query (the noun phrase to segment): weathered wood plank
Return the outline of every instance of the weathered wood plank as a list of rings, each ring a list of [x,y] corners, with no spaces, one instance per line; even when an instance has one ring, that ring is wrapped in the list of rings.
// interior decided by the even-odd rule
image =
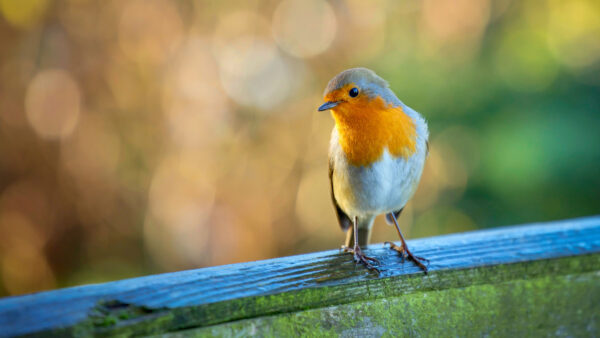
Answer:
[[[599,305],[600,285],[597,271],[574,275],[550,275],[538,278],[512,280],[504,283],[480,284],[465,287],[412,293],[397,297],[383,298],[302,311],[240,320],[223,324],[181,331],[165,336],[174,337],[202,336],[223,337],[269,336],[278,337],[314,336],[317,331],[319,336],[344,337],[406,337],[410,336],[425,337],[485,337],[542,337],[546,336],[593,337],[600,333],[600,318]]]
[[[32,334],[141,334],[160,333],[196,327],[202,327],[244,319],[279,315],[359,302],[372,302],[422,292],[469,287],[478,285],[506,283],[524,279],[542,279],[549,275],[560,276],[578,275],[600,270],[600,216],[580,219],[472,232],[408,241],[414,252],[431,260],[430,275],[424,275],[411,263],[402,263],[399,257],[380,245],[372,245],[367,252],[382,261],[382,274],[378,276],[353,263],[348,255],[336,250],[275,259],[150,276],[102,284],[77,287],[4,299],[0,300],[0,335],[5,336]]]

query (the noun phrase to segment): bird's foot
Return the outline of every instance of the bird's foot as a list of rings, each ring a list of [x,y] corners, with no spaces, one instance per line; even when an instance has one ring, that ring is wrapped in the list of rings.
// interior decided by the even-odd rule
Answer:
[[[428,272],[428,268],[421,262],[423,261],[428,263],[428,265],[430,261],[428,259],[418,256],[412,254],[404,245],[400,246],[397,245],[392,242],[384,242],[384,244],[389,244],[391,249],[396,251],[401,254],[403,264],[406,258],[407,259],[412,261],[423,270],[426,275]]]
[[[375,262],[380,265],[380,261],[375,258],[367,256],[364,254],[359,246],[355,246],[354,248],[346,247],[348,246],[343,245],[341,249],[345,252],[348,252],[353,254],[355,262],[363,264],[367,269],[375,271],[378,273],[381,273],[381,271],[370,263],[371,262]]]

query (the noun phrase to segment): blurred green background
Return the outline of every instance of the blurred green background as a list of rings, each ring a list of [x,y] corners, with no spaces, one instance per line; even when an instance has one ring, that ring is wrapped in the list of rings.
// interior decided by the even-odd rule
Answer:
[[[326,82],[341,70],[359,65],[372,68],[388,81],[401,100],[423,114],[431,125],[431,151],[419,190],[399,220],[408,238],[588,215],[600,212],[600,2],[596,0],[542,1],[436,0],[423,1],[297,0],[271,1],[208,1],[0,0],[0,296],[157,273],[337,248],[344,241],[330,202],[327,174],[327,148],[333,122],[329,114],[317,111]],[[372,241],[397,240],[393,229],[378,218]]]

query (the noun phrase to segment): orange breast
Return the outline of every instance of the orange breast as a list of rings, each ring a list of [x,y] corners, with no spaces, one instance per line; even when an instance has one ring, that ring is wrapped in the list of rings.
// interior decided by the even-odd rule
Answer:
[[[378,97],[374,99],[364,97],[354,101],[345,103],[333,109],[332,114],[336,122],[336,127],[338,131],[340,144],[350,163],[356,166],[367,166],[380,159],[386,147],[393,156],[408,158],[416,151],[416,130],[413,120],[405,113],[401,107],[393,107],[385,102],[382,98]]]

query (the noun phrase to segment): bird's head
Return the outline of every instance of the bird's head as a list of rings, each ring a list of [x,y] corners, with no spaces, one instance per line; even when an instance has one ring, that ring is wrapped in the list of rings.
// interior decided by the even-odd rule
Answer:
[[[320,111],[331,110],[336,120],[339,119],[357,118],[365,114],[375,114],[379,111],[387,109],[398,104],[398,100],[390,89],[388,83],[369,69],[363,68],[353,68],[344,71],[335,76],[328,84],[324,93],[324,98],[325,102],[317,109]]]
[[[403,105],[391,90],[387,82],[370,70],[365,68],[354,68],[342,72],[335,76],[328,84],[325,90],[324,97],[325,102],[317,109],[321,111],[330,110],[334,118],[339,136],[339,141],[350,162],[355,165],[368,165],[379,158],[386,147],[392,155],[407,158],[416,151],[416,130],[414,122],[404,111]]]

